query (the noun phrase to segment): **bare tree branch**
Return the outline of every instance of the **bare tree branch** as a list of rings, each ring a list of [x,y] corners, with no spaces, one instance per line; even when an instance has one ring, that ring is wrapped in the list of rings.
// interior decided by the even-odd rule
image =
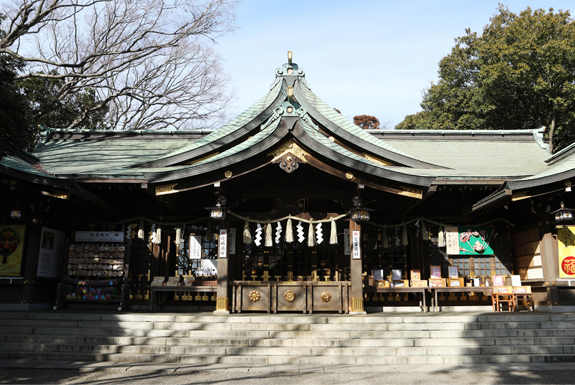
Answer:
[[[62,83],[52,102],[61,102],[85,89],[95,90],[97,103],[86,107],[68,128],[80,127],[90,115],[108,111],[107,126],[113,129],[141,129],[206,127],[208,121],[221,115],[231,95],[225,89],[226,80],[219,65],[220,60],[212,48],[216,39],[233,28],[235,0],[10,0],[4,10],[8,17],[3,26],[5,33],[0,39],[0,52],[28,63],[26,71],[19,74],[20,79],[33,78],[58,79]]]

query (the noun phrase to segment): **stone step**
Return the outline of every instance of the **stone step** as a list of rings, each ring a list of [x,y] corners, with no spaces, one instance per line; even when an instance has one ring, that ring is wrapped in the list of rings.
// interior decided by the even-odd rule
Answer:
[[[575,359],[575,314],[455,314],[374,315],[358,316],[325,314],[319,315],[276,315],[246,314],[226,316],[214,316],[210,314],[81,314],[53,312],[10,313],[3,312],[0,316],[0,358],[14,358],[85,361],[142,362],[265,364],[437,364],[564,361]]]
[[[27,353],[31,354],[42,353],[115,354],[140,355],[144,356],[171,355],[178,355],[237,356],[243,355],[254,356],[291,356],[300,357],[341,356],[353,357],[364,356],[447,356],[456,355],[460,356],[479,355],[507,355],[511,356],[528,354],[549,355],[575,354],[575,345],[505,346],[434,346],[430,347],[418,346],[392,346],[370,347],[363,346],[349,347],[311,347],[307,346],[287,347],[269,347],[259,346],[239,347],[217,346],[164,346],[142,345],[100,345],[78,344],[37,344],[5,343],[0,345],[0,352],[11,353]]]
[[[0,340],[13,336],[45,336],[82,338],[82,336],[105,337],[146,338],[161,338],[165,337],[180,338],[213,338],[213,337],[242,339],[247,338],[271,338],[286,339],[290,338],[307,339],[355,339],[416,338],[423,339],[428,338],[432,339],[451,338],[485,338],[526,337],[537,338],[552,337],[575,338],[575,329],[503,329],[489,330],[485,329],[471,330],[431,330],[395,331],[383,330],[379,331],[367,330],[340,330],[332,331],[328,329],[312,330],[288,330],[272,331],[259,330],[255,331],[249,330],[235,330],[235,325],[231,325],[234,330],[218,329],[219,326],[195,329],[187,328],[183,330],[173,329],[136,329],[112,328],[108,329],[96,327],[92,329],[84,328],[34,327],[0,327]]]
[[[217,355],[191,354],[178,355],[160,354],[155,355],[145,354],[105,354],[73,353],[12,352],[10,353],[0,352],[0,359],[56,360],[61,361],[101,361],[134,363],[153,362],[200,364],[212,364],[216,363],[227,364],[262,365],[292,364],[325,365],[343,364],[354,365],[368,364],[373,365],[408,364],[460,364],[483,363],[518,363],[541,362],[569,362],[575,360],[575,354],[556,354],[552,355],[538,354],[506,355],[429,355],[413,356],[409,355],[387,356],[344,356],[340,355],[328,356],[284,356],[280,355],[266,356],[232,355],[221,356]]]
[[[254,347],[409,347],[413,346],[420,347],[427,347],[442,346],[445,342],[444,338],[386,338],[338,339],[294,339],[216,338],[187,338],[161,337],[157,338],[151,337],[99,337],[30,335],[26,336],[11,335],[7,336],[0,336],[0,341],[4,343],[4,350],[7,350],[6,346],[15,346],[12,344],[30,344],[91,345],[174,346],[197,346]],[[525,337],[503,338],[472,338],[450,337],[449,346],[512,346],[543,345],[575,345],[575,335],[570,338],[563,338],[545,337],[539,338]]]

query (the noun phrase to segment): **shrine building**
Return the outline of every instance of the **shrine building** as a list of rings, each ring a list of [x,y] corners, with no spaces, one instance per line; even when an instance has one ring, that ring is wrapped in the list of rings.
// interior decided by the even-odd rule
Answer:
[[[551,155],[543,138],[544,128],[533,130],[436,131],[362,130],[322,101],[307,82],[305,72],[291,59],[271,75],[272,85],[257,84],[264,97],[218,130],[97,131],[45,128],[35,151],[0,159],[1,220],[0,309],[81,308],[156,311],[213,311],[219,314],[246,312],[329,312],[361,314],[366,311],[495,310],[493,293],[525,294],[513,303],[514,310],[566,311],[575,309],[575,229],[572,184],[575,179],[575,144]]]

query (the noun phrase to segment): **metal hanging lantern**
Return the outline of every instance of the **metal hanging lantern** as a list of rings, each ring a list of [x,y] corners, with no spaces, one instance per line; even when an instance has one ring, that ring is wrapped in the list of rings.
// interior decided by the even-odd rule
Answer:
[[[226,216],[227,210],[225,206],[226,201],[225,197],[221,196],[218,200],[215,206],[210,207],[206,207],[205,209],[210,211],[210,217],[215,220],[224,220]]]
[[[563,201],[562,203],[561,201],[561,208],[557,210],[550,213],[550,214],[554,215],[555,221],[558,222],[564,222],[573,220],[575,211],[574,209],[566,208]]]
[[[353,200],[354,207],[349,211],[351,218],[354,222],[359,223],[366,222],[370,220],[370,212],[374,211],[376,210],[362,206],[362,200],[357,195]]]

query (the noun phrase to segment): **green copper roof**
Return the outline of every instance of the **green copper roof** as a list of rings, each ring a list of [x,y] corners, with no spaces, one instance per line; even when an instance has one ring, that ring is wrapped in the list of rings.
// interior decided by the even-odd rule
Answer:
[[[256,103],[220,129],[216,130],[211,134],[195,142],[174,151],[166,155],[165,157],[172,157],[176,155],[182,154],[218,141],[236,131],[252,121],[269,107],[277,99],[281,92],[286,93],[285,83],[281,82],[276,82],[268,93]]]
[[[427,187],[433,180],[448,179],[456,180],[477,179],[538,181],[545,178],[565,175],[575,169],[575,148],[550,158],[536,136],[542,133],[538,131],[427,132],[422,131],[412,132],[390,130],[373,132],[359,128],[321,100],[307,85],[304,72],[294,64],[286,64],[276,72],[276,78],[269,92],[251,107],[218,130],[208,132],[188,131],[135,131],[129,132],[62,130],[51,130],[42,144],[34,151],[41,169],[22,159],[10,157],[1,160],[0,164],[11,169],[32,175],[48,176],[42,170],[55,177],[85,179],[97,178],[115,181],[141,180],[153,183],[183,180],[194,189],[196,179],[190,178],[227,167],[231,169],[237,164],[258,167],[270,161],[269,150],[292,136],[318,159],[326,160],[328,167],[335,167],[339,163],[344,169],[355,170],[370,175],[382,185],[389,181],[399,181]],[[287,98],[289,86],[294,86],[294,97]]]
[[[0,165],[4,166],[17,171],[25,173],[39,176],[47,178],[55,178],[55,177],[39,170],[31,164],[17,157],[5,157],[0,160]]]
[[[379,140],[351,122],[324,102],[316,95],[310,89],[305,82],[298,82],[302,94],[311,105],[324,117],[340,128],[351,134],[355,137],[374,145],[380,148],[391,152],[418,160],[418,158],[404,152],[385,142]]]

